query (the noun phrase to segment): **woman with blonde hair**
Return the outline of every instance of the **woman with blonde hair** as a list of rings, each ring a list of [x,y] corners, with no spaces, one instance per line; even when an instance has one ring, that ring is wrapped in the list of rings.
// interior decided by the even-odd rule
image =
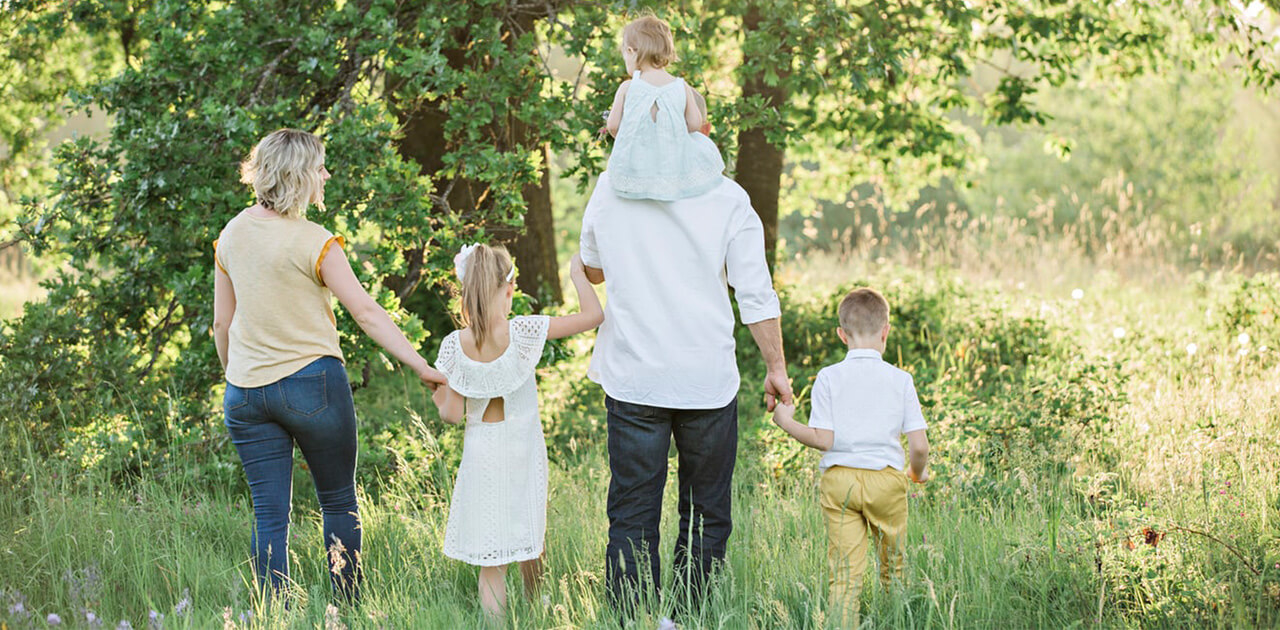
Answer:
[[[225,424],[240,457],[252,495],[256,523],[252,537],[255,570],[261,584],[276,592],[288,579],[288,531],[295,441],[308,463],[322,511],[324,536],[334,595],[348,602],[359,597],[361,532],[355,488],[356,416],[329,296],[336,296],[367,335],[412,370],[432,390],[447,381],[412,346],[381,306],[362,288],[343,252],[344,240],[304,217],[311,203],[323,208],[325,182],[331,177],[324,165],[325,149],[315,134],[284,128],[264,137],[242,165],[242,181],[252,186],[258,202],[231,218],[215,243],[214,336],[227,384],[224,402]]]

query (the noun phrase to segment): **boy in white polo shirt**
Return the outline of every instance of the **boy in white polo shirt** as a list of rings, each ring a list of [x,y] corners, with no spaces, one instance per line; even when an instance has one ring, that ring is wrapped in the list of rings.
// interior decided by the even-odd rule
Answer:
[[[881,294],[867,287],[850,291],[840,303],[838,336],[850,348],[845,360],[820,370],[811,391],[811,411],[807,427],[794,420],[795,406],[777,405],[773,421],[802,444],[824,451],[820,489],[827,530],[832,615],[839,623],[858,627],[858,599],[867,562],[868,529],[878,540],[881,583],[886,585],[902,568],[901,542],[907,526],[907,501],[908,479],[921,483],[927,480],[928,444],[926,426],[911,375],[882,359],[889,328],[889,305]],[[907,436],[911,461],[903,474],[905,455],[901,442],[902,433]]]

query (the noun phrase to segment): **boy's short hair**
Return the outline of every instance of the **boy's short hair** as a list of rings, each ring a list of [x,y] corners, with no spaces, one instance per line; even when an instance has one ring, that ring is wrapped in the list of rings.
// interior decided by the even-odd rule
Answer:
[[[842,300],[838,310],[839,324],[846,334],[862,337],[878,335],[889,321],[889,304],[882,294],[872,288],[864,287],[850,291]]]
[[[623,28],[620,47],[624,50],[629,46],[637,50],[637,64],[646,63],[656,68],[663,68],[678,59],[671,30],[667,23],[654,15],[648,14],[635,19]]]

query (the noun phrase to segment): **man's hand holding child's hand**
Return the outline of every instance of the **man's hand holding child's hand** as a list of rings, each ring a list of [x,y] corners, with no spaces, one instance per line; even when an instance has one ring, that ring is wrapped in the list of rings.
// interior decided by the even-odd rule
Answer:
[[[918,475],[914,468],[908,467],[907,475],[910,480],[916,483],[923,484],[929,479],[929,473],[927,467],[923,473]]]
[[[790,421],[794,419],[795,412],[795,408],[794,404],[777,403],[774,408],[772,417],[774,423],[782,428],[786,421]]]

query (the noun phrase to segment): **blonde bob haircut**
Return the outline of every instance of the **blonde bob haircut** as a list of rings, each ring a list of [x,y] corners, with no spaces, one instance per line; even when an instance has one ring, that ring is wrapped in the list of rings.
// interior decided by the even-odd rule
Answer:
[[[889,304],[882,294],[874,289],[865,287],[852,290],[843,299],[839,306],[838,313],[840,327],[849,335],[860,337],[870,337],[878,335],[889,322]]]
[[[252,186],[258,201],[262,206],[290,218],[304,217],[310,203],[324,209],[322,169],[325,157],[325,150],[319,138],[311,133],[295,129],[284,128],[271,133],[260,141],[241,165],[241,181]]]
[[[629,46],[637,51],[636,66],[644,64],[660,69],[678,60],[671,29],[665,21],[651,14],[645,14],[631,22],[623,28],[620,47],[623,53]]]

